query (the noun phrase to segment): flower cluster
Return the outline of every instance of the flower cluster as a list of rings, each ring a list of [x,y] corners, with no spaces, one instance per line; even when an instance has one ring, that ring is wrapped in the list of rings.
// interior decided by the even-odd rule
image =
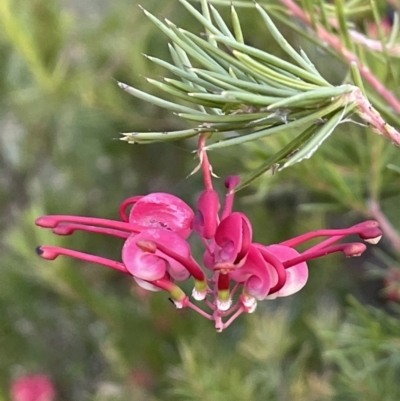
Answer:
[[[298,291],[306,284],[308,277],[307,261],[336,252],[341,252],[348,256],[359,256],[367,248],[363,242],[337,244],[344,237],[355,234],[367,242],[375,243],[380,240],[381,232],[376,221],[367,221],[346,229],[314,231],[275,245],[263,245],[253,241],[251,223],[244,213],[233,211],[234,191],[239,182],[238,176],[228,177],[225,182],[227,193],[223,207],[217,193],[212,187],[211,168],[200,140],[199,153],[206,188],[200,195],[195,213],[182,199],[167,193],[154,193],[144,196],[135,196],[124,201],[120,208],[121,221],[117,221],[88,217],[57,215],[40,217],[35,221],[38,226],[52,229],[57,235],[69,235],[78,230],[115,236],[124,239],[121,262],[69,249],[46,245],[36,248],[42,258],[51,260],[63,255],[106,266],[132,276],[139,286],[151,291],[166,290],[178,309],[188,307],[214,322],[218,332],[226,329],[241,313],[250,313],[255,310],[257,301],[290,295]],[[193,258],[191,247],[187,239],[193,232],[201,238],[205,250],[202,265]],[[204,301],[204,309],[195,304],[177,283],[191,278],[195,281],[191,296],[196,301]],[[303,252],[296,251],[295,247],[305,242],[320,237],[329,237]]]
[[[50,378],[46,375],[40,374],[35,375],[29,375],[23,376],[15,380],[12,384],[10,394],[12,401],[54,401],[56,394],[55,388],[53,383]]]

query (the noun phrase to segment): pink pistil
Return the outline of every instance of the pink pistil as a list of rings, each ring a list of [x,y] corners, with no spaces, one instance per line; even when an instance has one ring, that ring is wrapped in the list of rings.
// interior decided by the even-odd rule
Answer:
[[[224,183],[228,191],[226,196],[224,208],[222,213],[221,220],[222,220],[232,213],[233,207],[234,198],[234,194],[233,189],[238,185],[240,181],[240,177],[238,176],[228,176]]]
[[[357,234],[363,239],[372,239],[382,235],[382,231],[378,228],[378,224],[374,221],[367,221],[346,229],[318,230],[304,234],[286,241],[282,242],[281,245],[292,247],[294,247],[315,238],[323,236],[333,237],[327,240],[333,240],[333,238],[337,237],[334,242],[341,239],[348,235]],[[322,243],[317,245],[319,248],[322,244]]]
[[[79,216],[59,215],[50,215],[41,217],[36,220],[35,224],[41,227],[48,228],[54,228],[58,225],[62,223],[74,223],[101,226],[129,232],[140,232],[130,224],[125,222],[116,221],[107,219],[88,217]]]
[[[37,254],[41,257],[48,260],[53,260],[62,255],[82,260],[88,262],[103,265],[112,269],[120,271],[124,273],[129,274],[125,267],[123,263],[97,256],[65,248],[58,247],[54,246],[40,246],[36,248]]]
[[[338,252],[342,252],[348,257],[353,257],[361,255],[366,249],[366,245],[361,243],[347,243],[328,247],[311,252],[306,252],[297,257],[288,260],[282,263],[286,269],[287,268],[291,267],[303,262],[333,253]]]
[[[71,223],[61,223],[51,230],[58,235],[69,235],[73,234],[77,230],[96,233],[110,235],[121,238],[126,239],[132,234],[129,232],[113,229],[103,227],[91,226],[83,224]]]
[[[130,206],[134,206],[135,203],[143,197],[144,196],[133,196],[123,201],[121,205],[119,210],[122,221],[127,222],[129,222],[129,216],[127,213],[127,208]]]

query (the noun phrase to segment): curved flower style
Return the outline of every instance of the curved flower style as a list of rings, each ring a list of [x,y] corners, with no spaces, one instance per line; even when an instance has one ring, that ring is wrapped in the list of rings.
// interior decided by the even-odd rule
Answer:
[[[39,246],[36,251],[42,258],[51,260],[63,255],[106,266],[132,276],[139,286],[151,291],[167,290],[177,308],[189,307],[215,323],[218,332],[226,328],[241,314],[254,312],[258,301],[291,295],[303,288],[308,278],[307,261],[336,252],[341,252],[348,257],[361,255],[367,247],[361,242],[337,244],[341,240],[350,235],[357,235],[366,242],[377,243],[382,235],[376,221],[367,221],[346,229],[314,231],[280,243],[266,246],[253,241],[252,226],[245,214],[233,211],[234,191],[240,180],[237,176],[228,177],[225,183],[227,193],[222,212],[218,193],[212,188],[211,169],[204,147],[206,137],[201,135],[199,143],[199,156],[204,176],[205,188],[198,200],[196,215],[185,202],[173,195],[165,193],[154,193],[144,196],[135,196],[124,201],[120,208],[121,221],[87,217],[54,215],[41,217],[35,221],[38,226],[50,228],[58,235],[69,235],[78,230],[116,236],[124,239],[121,262],[56,246]],[[203,264],[209,273],[194,259],[187,239],[193,231],[201,237],[205,248]],[[193,303],[176,282],[194,278],[193,298],[197,301],[202,301],[211,312],[202,309]],[[297,251],[295,247],[319,236],[328,238],[302,252]],[[132,208],[127,214],[128,207]]]

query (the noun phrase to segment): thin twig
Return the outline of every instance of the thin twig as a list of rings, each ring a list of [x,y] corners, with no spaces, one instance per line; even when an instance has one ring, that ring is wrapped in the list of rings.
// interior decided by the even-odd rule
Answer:
[[[361,90],[357,88],[354,91],[344,95],[348,97],[348,103],[356,103],[356,110],[357,114],[361,117],[363,121],[367,123],[370,128],[376,133],[383,136],[388,139],[397,146],[400,146],[400,133],[392,126],[385,121],[380,114],[370,103],[366,97],[362,94]]]
[[[357,31],[350,29],[349,33],[353,41],[373,51],[379,52],[383,52],[384,48],[381,41],[369,38]],[[386,52],[393,56],[400,56],[400,46],[396,45],[397,46],[386,46]]]
[[[388,239],[394,249],[398,252],[400,252],[400,237],[398,232],[394,228],[389,221],[380,208],[379,204],[376,201],[372,200],[369,203],[369,209],[372,216],[378,221],[379,225],[383,232],[386,239]]]
[[[400,114],[400,100],[389,90],[385,86],[370,70],[370,69],[361,62],[356,55],[343,46],[339,38],[328,32],[323,26],[319,25],[316,28],[316,34],[321,40],[329,45],[345,58],[349,63],[354,62],[357,66],[365,80],[375,89],[378,94],[382,96],[385,100],[396,112]],[[312,29],[311,17],[304,11],[292,0],[280,0],[282,4],[286,6],[292,14],[294,16],[301,19],[304,22]]]

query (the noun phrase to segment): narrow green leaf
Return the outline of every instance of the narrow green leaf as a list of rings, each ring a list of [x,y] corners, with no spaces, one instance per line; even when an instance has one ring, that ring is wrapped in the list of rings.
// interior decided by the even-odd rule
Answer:
[[[302,58],[309,64],[311,69],[314,70],[316,75],[319,75],[319,72],[315,66],[309,58],[307,54],[300,48],[299,53]],[[325,82],[329,84],[327,81]]]
[[[388,164],[386,167],[391,170],[397,172],[395,173],[399,173],[400,175],[400,167],[393,164]]]
[[[367,94],[365,90],[360,72],[356,62],[352,61],[354,62],[350,62],[350,69],[355,85],[362,91],[363,95],[367,98]]]
[[[210,24],[213,25],[212,22],[209,7],[207,0],[201,0],[201,4],[202,12],[203,15]],[[211,32],[206,26],[206,31],[208,38],[209,43],[214,46],[217,47],[218,47],[217,41],[209,36]]]
[[[219,142],[214,143],[207,146],[206,149],[211,150],[222,148],[230,146],[240,145],[246,142],[255,140],[263,138],[263,137],[279,133],[288,130],[311,124],[323,118],[339,108],[342,109],[343,104],[340,99],[330,105],[320,109],[313,113],[293,121],[278,126],[274,126],[270,128],[252,133],[244,136],[226,139]]]
[[[163,108],[173,111],[177,113],[205,114],[195,109],[187,107],[162,99],[139,90],[121,82],[118,82],[119,87],[125,91],[129,94],[138,98]]]
[[[224,91],[220,94],[226,99],[229,99],[229,101],[237,101],[240,103],[244,103],[248,105],[255,105],[265,107],[275,102],[281,101],[283,99],[280,97],[276,97],[253,94],[247,92],[229,91]]]
[[[225,45],[248,55],[254,57],[267,64],[271,64],[286,71],[290,72],[296,76],[305,80],[311,83],[321,86],[332,86],[325,79],[320,76],[317,76],[314,70],[312,73],[301,68],[297,66],[270,54],[266,52],[244,44],[238,42],[233,40],[226,37],[221,37],[219,36],[214,38]]]
[[[244,39],[243,35],[239,18],[233,5],[232,3],[231,8],[231,15],[232,23],[235,35],[236,40],[239,42],[244,44]]]
[[[317,128],[315,125],[310,125],[304,132],[297,136],[291,141],[283,148],[279,151],[268,158],[260,167],[253,171],[245,177],[235,189],[235,193],[248,185],[257,178],[273,167],[274,165],[278,164],[288,156],[295,151],[305,142],[313,135]]]
[[[193,41],[188,37],[187,32],[179,28],[171,22],[167,20],[167,24],[171,31],[174,35],[175,39],[174,41],[192,57],[199,62],[208,69],[222,72],[226,70],[220,65],[224,63],[217,62],[212,58],[205,52]],[[208,44],[212,48],[219,50],[219,49],[213,46],[203,39],[202,41]]]
[[[335,0],[335,5],[336,17],[339,23],[339,32],[342,39],[344,43],[345,47],[354,53],[355,51],[355,47],[353,42],[351,39],[348,28],[346,20],[346,16],[344,10],[344,5],[343,0]]]
[[[331,101],[334,97],[342,95],[356,89],[353,85],[342,85],[341,86],[329,88],[320,88],[312,90],[289,97],[268,106],[269,110],[280,107],[302,107],[310,105],[317,105],[318,102],[325,101],[323,102]]]
[[[277,87],[285,88],[285,86],[278,83],[272,79],[268,79],[265,75],[261,74],[254,69],[247,66],[237,59],[219,49],[212,46],[207,42],[194,35],[189,32],[185,31],[185,35],[186,35],[205,49],[211,54],[220,60],[224,60],[232,69],[236,67],[235,74],[241,79],[243,75],[238,76],[238,72],[242,74],[246,74],[260,81],[264,82],[269,85]]]
[[[297,152],[287,160],[283,166],[278,169],[281,170],[301,161],[301,160],[310,158],[312,155],[321,145],[332,133],[337,126],[342,120],[345,114],[349,112],[351,108],[344,108],[334,114],[327,122],[323,124],[306,144]]]
[[[150,60],[155,63],[169,70],[175,75],[187,80],[191,82],[199,85],[199,86],[211,91],[218,91],[222,89],[196,76],[195,73],[193,76],[193,71],[186,71],[179,68],[161,59],[155,57],[149,56],[145,56]]]
[[[316,29],[317,25],[316,15],[314,7],[314,1],[312,0],[302,0],[302,7],[308,15],[311,21],[311,25],[314,30]]]
[[[245,54],[235,50],[233,53],[238,60],[247,66],[270,80],[270,82],[275,82],[280,84],[282,88],[286,87],[290,87],[297,90],[306,90],[316,88],[316,85],[308,83],[299,79],[298,80],[290,78],[279,73],[270,68],[266,65],[259,62],[255,60],[251,57]]]
[[[179,34],[178,28],[170,21],[166,20],[168,27],[146,10],[142,8],[145,14],[166,36],[194,58],[201,63],[207,68],[209,68],[212,70],[220,71],[224,69],[205,53],[202,49],[197,46],[192,42],[188,44],[188,40],[185,40],[186,38]]]
[[[229,77],[228,75],[211,72],[204,70],[193,69],[194,73],[195,71],[198,76],[205,78],[208,81],[212,83],[221,88],[221,92],[223,90],[235,90],[239,91],[241,90],[245,90],[245,89],[237,87],[227,82],[227,78],[222,80],[212,74],[216,74],[220,77],[226,76]]]
[[[222,82],[232,86],[233,87],[255,93],[267,95],[285,96],[289,97],[294,95],[298,93],[297,91],[286,89],[280,89],[272,87],[264,83],[263,84],[247,82],[243,82],[243,81],[226,74],[221,74],[214,72],[204,70],[194,69],[193,70],[198,76],[203,77],[211,82],[220,83]]]
[[[395,45],[397,41],[397,38],[399,34],[400,30],[400,23],[399,13],[397,12],[395,12],[393,18],[393,22],[391,32],[389,38],[387,42],[387,47],[389,48]]]
[[[195,79],[197,75],[189,69],[192,67],[190,60],[185,51],[181,48],[175,43],[172,45],[168,44],[170,50],[171,56],[175,65],[180,69],[185,71],[189,74]],[[182,78],[183,81],[193,88],[197,89],[198,91],[205,90],[201,85],[198,85],[191,80]]]
[[[182,5],[204,26],[208,32],[209,34],[213,34],[218,36],[223,34],[215,27],[212,23],[208,13],[208,18],[203,15],[187,1],[185,0],[179,0]],[[201,0],[202,8],[204,3],[208,4],[202,0]],[[211,42],[209,43],[213,43],[215,42]],[[206,7],[208,7],[207,4]]]
[[[239,99],[234,98],[227,95],[226,96],[224,92],[219,93],[221,94],[201,93],[189,93],[188,95],[194,98],[200,99],[212,102],[219,103],[224,107],[227,103],[232,104],[242,104],[243,102]]]
[[[180,90],[173,87],[169,85],[150,78],[146,78],[147,82],[164,91],[176,97],[191,103],[194,103],[198,105],[202,105],[206,107],[218,107],[218,103],[210,102],[206,98],[194,97],[189,94],[185,93]]]
[[[210,9],[213,15],[213,17],[215,21],[223,35],[229,37],[234,40],[235,39],[233,35],[225,23],[225,22],[219,13],[213,5],[210,5]]]
[[[178,116],[187,120],[201,122],[209,127],[218,130],[222,126],[225,128],[227,124],[233,124],[228,128],[237,131],[241,129],[256,127],[259,128],[265,128],[278,123],[281,125],[304,117],[309,116],[309,111],[305,112],[304,111],[291,113],[290,110],[279,109],[269,113],[264,112],[246,113],[244,109],[239,109],[232,114],[209,115],[178,113]],[[253,134],[254,130],[249,132]]]
[[[327,14],[326,8],[326,4],[324,0],[318,0],[319,8],[321,19],[322,24],[325,29],[329,32],[333,31],[332,30],[332,27],[329,21]]]
[[[275,115],[275,113],[269,113],[261,112],[259,113],[242,113],[228,114],[216,116],[205,116],[194,114],[179,113],[178,115],[179,117],[193,121],[212,123],[230,123],[245,122],[249,122],[261,119],[266,119]]]
[[[122,133],[123,137],[121,140],[130,142],[139,143],[145,143],[170,140],[184,139],[192,137],[198,135],[203,130],[196,128],[194,129],[190,129],[177,131],[165,132],[142,132]]]
[[[276,41],[285,52],[302,67],[307,71],[311,73],[311,74],[315,74],[315,71],[310,67],[308,63],[303,60],[303,59],[294,49],[287,41],[277,28],[271,19],[266,11],[256,2],[256,8],[260,14],[264,21],[269,31]]]
[[[191,85],[191,82],[186,83],[175,79],[168,78],[164,78],[164,81],[178,89],[186,93],[193,92],[196,90],[200,92],[206,92],[205,88],[195,86],[197,87],[195,89],[193,85]]]

